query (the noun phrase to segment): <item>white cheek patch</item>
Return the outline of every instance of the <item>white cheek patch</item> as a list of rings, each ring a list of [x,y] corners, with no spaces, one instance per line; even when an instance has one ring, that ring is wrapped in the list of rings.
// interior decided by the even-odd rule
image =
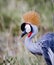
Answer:
[[[31,30],[31,28],[29,24],[26,24],[25,28],[27,33],[29,33]]]

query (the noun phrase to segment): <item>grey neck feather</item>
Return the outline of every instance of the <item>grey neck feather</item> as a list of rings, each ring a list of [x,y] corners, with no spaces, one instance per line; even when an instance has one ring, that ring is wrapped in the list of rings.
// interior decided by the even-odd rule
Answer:
[[[38,53],[42,54],[42,52],[41,48],[38,43],[32,43],[32,39],[38,32],[38,28],[36,26],[32,26],[33,28],[33,32],[31,36],[30,37],[26,37],[25,40],[25,45],[30,52],[38,54]]]

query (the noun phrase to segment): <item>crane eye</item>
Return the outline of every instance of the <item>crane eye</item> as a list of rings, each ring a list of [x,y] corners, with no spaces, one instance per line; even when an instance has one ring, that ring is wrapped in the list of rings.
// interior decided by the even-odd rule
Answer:
[[[28,24],[26,24],[25,29],[27,33],[31,32],[31,26]]]

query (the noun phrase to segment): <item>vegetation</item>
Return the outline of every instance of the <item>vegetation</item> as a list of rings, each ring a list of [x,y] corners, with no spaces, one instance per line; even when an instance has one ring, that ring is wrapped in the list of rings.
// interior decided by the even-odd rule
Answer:
[[[9,62],[10,64],[11,65],[44,65],[46,64],[42,62],[45,62],[43,58],[39,56],[36,56],[36,57],[31,54],[31,53],[27,51],[23,44],[22,45],[23,41],[22,43],[23,40],[19,41],[21,40],[18,41],[18,35],[21,33],[20,28],[21,23],[23,22],[22,15],[26,12],[31,10],[36,11],[40,13],[40,18],[42,26],[48,31],[53,31],[54,33],[54,23],[53,19],[54,11],[54,5],[53,0],[0,0],[0,41],[1,39],[0,44],[0,51],[1,49],[0,54],[1,52],[0,56],[1,60],[0,61],[0,65],[6,64],[7,65]],[[39,33],[42,33],[42,29],[41,32]],[[5,56],[5,60],[4,57],[3,56]]]

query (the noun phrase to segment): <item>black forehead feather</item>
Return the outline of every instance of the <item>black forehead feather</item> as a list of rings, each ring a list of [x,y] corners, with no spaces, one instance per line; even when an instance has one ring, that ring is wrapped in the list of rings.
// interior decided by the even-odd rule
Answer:
[[[25,29],[25,27],[26,23],[22,23],[21,26],[21,30],[24,31]]]

